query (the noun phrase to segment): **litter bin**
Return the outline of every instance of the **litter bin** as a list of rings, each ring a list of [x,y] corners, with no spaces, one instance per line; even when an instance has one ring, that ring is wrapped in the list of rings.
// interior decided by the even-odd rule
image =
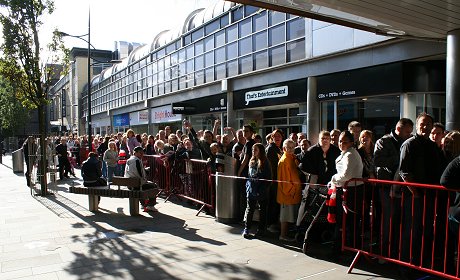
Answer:
[[[13,172],[16,173],[23,173],[24,171],[24,159],[22,147],[21,149],[15,150],[12,154],[12,164]]]
[[[236,178],[224,177],[221,175],[230,176],[235,176],[236,161],[233,157],[218,153],[216,157],[216,163],[218,172],[216,172],[216,209],[215,214],[217,222],[226,223],[235,223],[239,222],[239,191]]]

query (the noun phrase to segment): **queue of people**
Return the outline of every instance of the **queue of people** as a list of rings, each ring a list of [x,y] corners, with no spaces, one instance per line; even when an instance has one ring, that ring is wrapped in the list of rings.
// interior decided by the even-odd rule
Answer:
[[[143,168],[139,169],[143,154],[162,156],[165,165],[174,164],[175,159],[197,159],[206,160],[215,172],[216,153],[222,153],[238,160],[238,166],[236,176],[240,178],[242,199],[240,207],[245,225],[242,235],[246,238],[264,236],[267,231],[279,233],[279,239],[284,242],[294,241],[288,229],[297,220],[297,210],[302,197],[302,191],[307,183],[327,186],[336,194],[350,178],[372,178],[431,184],[443,183],[448,188],[460,188],[460,183],[452,173],[458,164],[450,164],[448,175],[441,175],[450,162],[459,162],[460,148],[460,131],[447,132],[442,124],[434,122],[433,117],[423,112],[417,118],[415,124],[412,120],[405,118],[400,119],[390,133],[374,141],[372,131],[363,129],[360,122],[351,121],[346,131],[333,130],[319,132],[319,143],[311,143],[304,133],[292,133],[285,139],[283,131],[276,129],[267,135],[265,144],[262,143],[262,137],[258,136],[251,125],[245,125],[237,130],[230,127],[223,127],[224,135],[217,135],[221,125],[219,120],[215,121],[213,130],[195,130],[191,123],[185,120],[182,129],[174,131],[168,126],[155,135],[137,134],[131,129],[123,133],[104,137],[96,135],[89,151],[96,155],[101,163],[101,176],[109,182],[114,175],[123,176],[139,176],[144,184],[148,183]],[[410,216],[409,209],[396,209],[389,204],[400,204],[402,191],[406,202],[402,205],[412,205],[408,202],[414,200],[418,208],[424,206],[427,211],[434,211],[435,206],[428,193],[426,201],[421,201],[414,188],[379,188],[372,201],[367,198],[364,204],[368,210],[372,203],[376,217],[392,215],[407,225],[410,220],[419,230],[423,222],[420,215]],[[70,136],[59,140],[71,155],[79,154],[80,159],[85,159],[74,147],[83,148],[89,146],[85,136],[76,139]],[[388,220],[381,220],[383,246],[398,246],[390,241],[389,235],[393,234]],[[59,169],[63,179],[68,173],[65,152],[61,145],[60,151],[63,161]],[[254,211],[260,209],[258,228],[255,235],[251,234],[251,229]],[[403,258],[412,262],[421,262],[417,257],[409,258],[408,248],[404,245],[402,249]],[[433,235],[430,229],[424,236],[424,242],[429,242]],[[457,221],[458,209],[452,212],[452,221]],[[410,232],[409,228],[402,229],[403,240]],[[358,194],[351,197],[359,202],[365,199]],[[422,240],[414,239],[416,245],[420,250]],[[458,233],[458,222],[452,226]],[[436,208],[446,201],[440,200]]]

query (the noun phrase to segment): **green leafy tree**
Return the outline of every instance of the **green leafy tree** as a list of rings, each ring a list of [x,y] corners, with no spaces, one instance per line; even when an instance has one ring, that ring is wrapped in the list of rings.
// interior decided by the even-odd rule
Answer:
[[[0,76],[0,124],[5,135],[13,135],[19,128],[24,127],[26,123],[30,120],[30,116],[29,111],[19,100],[13,88],[6,79]]]
[[[45,147],[46,127],[46,107],[48,103],[47,93],[50,86],[50,78],[53,77],[52,68],[48,68],[41,64],[41,54],[43,50],[39,38],[39,30],[42,24],[41,19],[46,13],[52,14],[54,7],[54,2],[50,0],[46,1],[38,0],[0,0],[0,22],[3,28],[3,35],[4,43],[0,46],[1,53],[0,75],[8,81],[14,90],[15,94],[22,105],[29,109],[36,109],[38,113],[39,129],[40,134],[41,160],[42,163],[46,162],[46,151]],[[46,176],[42,176],[40,182],[42,195],[47,195],[47,187]],[[61,45],[56,41],[49,45],[53,51],[57,49]],[[41,174],[46,174],[46,167],[44,163],[39,166]]]

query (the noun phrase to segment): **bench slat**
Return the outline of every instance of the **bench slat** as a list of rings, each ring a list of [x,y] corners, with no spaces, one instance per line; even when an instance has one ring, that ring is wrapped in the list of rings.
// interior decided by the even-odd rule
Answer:
[[[127,198],[132,198],[143,199],[154,196],[160,191],[156,188],[154,189],[140,190],[131,190],[119,189],[121,190],[113,189],[109,189],[106,187],[79,187],[71,186],[68,192],[78,194],[95,195],[104,197]]]

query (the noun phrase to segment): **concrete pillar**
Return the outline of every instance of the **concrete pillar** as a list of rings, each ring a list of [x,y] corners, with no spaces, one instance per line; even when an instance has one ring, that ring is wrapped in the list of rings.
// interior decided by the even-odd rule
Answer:
[[[460,29],[451,31],[447,33],[447,48],[446,71],[446,130],[460,130],[460,110],[456,112],[455,108],[460,108],[460,81],[459,77],[460,69]]]
[[[233,93],[230,80],[226,80],[224,81],[226,82],[222,81],[222,91],[226,91],[227,95],[227,126],[235,128],[236,131],[239,127],[236,120],[236,114],[233,108],[233,102],[234,104],[233,97]]]
[[[317,90],[316,77],[309,77],[307,83],[307,138],[313,143],[318,143],[318,135],[320,131],[319,112],[320,105],[316,98],[317,96]]]

